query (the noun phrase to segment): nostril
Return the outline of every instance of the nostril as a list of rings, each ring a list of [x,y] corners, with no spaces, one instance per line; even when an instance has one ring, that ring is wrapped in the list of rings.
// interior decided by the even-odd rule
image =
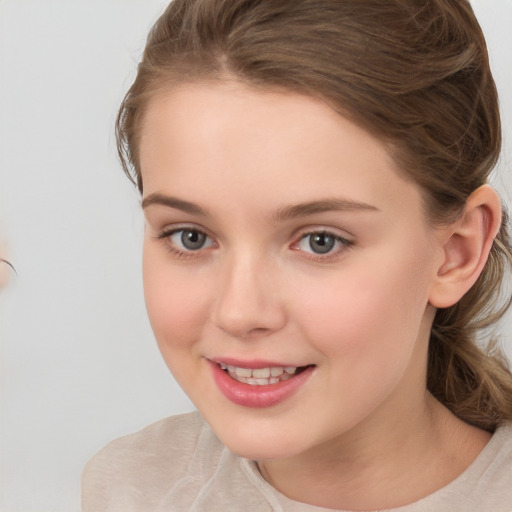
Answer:
[[[247,338],[256,337],[263,334],[267,333],[269,330],[268,328],[258,327],[250,330],[244,337]]]

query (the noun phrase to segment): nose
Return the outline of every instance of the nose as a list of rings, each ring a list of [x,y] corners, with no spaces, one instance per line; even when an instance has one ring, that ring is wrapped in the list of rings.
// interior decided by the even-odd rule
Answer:
[[[277,270],[272,263],[251,257],[243,257],[227,262],[219,276],[220,286],[213,310],[212,319],[216,326],[233,337],[244,339],[266,336],[281,329],[286,324],[286,310],[282,295],[276,279]]]

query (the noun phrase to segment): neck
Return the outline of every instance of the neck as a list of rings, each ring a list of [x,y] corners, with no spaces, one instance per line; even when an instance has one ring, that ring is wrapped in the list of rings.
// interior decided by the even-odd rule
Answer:
[[[285,459],[263,461],[258,464],[263,477],[283,494],[293,500],[327,508],[358,510],[368,510],[399,507],[411,503],[436,491],[454,479],[469,466],[490,438],[488,434],[466,424],[456,418],[427,392],[420,408],[413,414],[411,408],[404,407],[403,414],[396,414],[387,421],[376,412],[376,417],[370,418],[362,425],[300,455]]]

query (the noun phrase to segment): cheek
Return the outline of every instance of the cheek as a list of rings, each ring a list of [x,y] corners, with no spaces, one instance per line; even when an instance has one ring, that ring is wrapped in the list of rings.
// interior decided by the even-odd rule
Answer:
[[[188,272],[178,265],[170,264],[164,256],[152,254],[150,249],[144,249],[143,270],[144,292],[149,319],[157,341],[165,358],[167,351],[177,350],[188,347],[199,338],[203,323],[201,319],[206,318],[207,306],[207,293],[201,279],[191,278]]]
[[[310,279],[302,289],[309,289],[307,297],[294,316],[302,319],[302,329],[317,349],[329,358],[339,357],[348,368],[355,368],[356,364],[365,363],[370,369],[373,360],[382,371],[386,365],[405,365],[414,347],[427,305],[428,291],[428,281],[426,277],[424,257],[420,254],[399,261],[391,253],[387,259],[381,253],[377,262],[375,258],[365,259],[322,279]]]

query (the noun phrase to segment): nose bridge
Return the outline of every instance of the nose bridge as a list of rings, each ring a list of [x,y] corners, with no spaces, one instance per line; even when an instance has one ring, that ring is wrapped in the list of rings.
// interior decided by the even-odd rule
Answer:
[[[267,334],[281,328],[285,321],[285,312],[279,291],[276,286],[276,266],[271,256],[262,254],[258,251],[242,249],[233,252],[225,261],[219,275],[219,291],[215,305],[213,320],[222,330],[236,337],[246,337]]]

